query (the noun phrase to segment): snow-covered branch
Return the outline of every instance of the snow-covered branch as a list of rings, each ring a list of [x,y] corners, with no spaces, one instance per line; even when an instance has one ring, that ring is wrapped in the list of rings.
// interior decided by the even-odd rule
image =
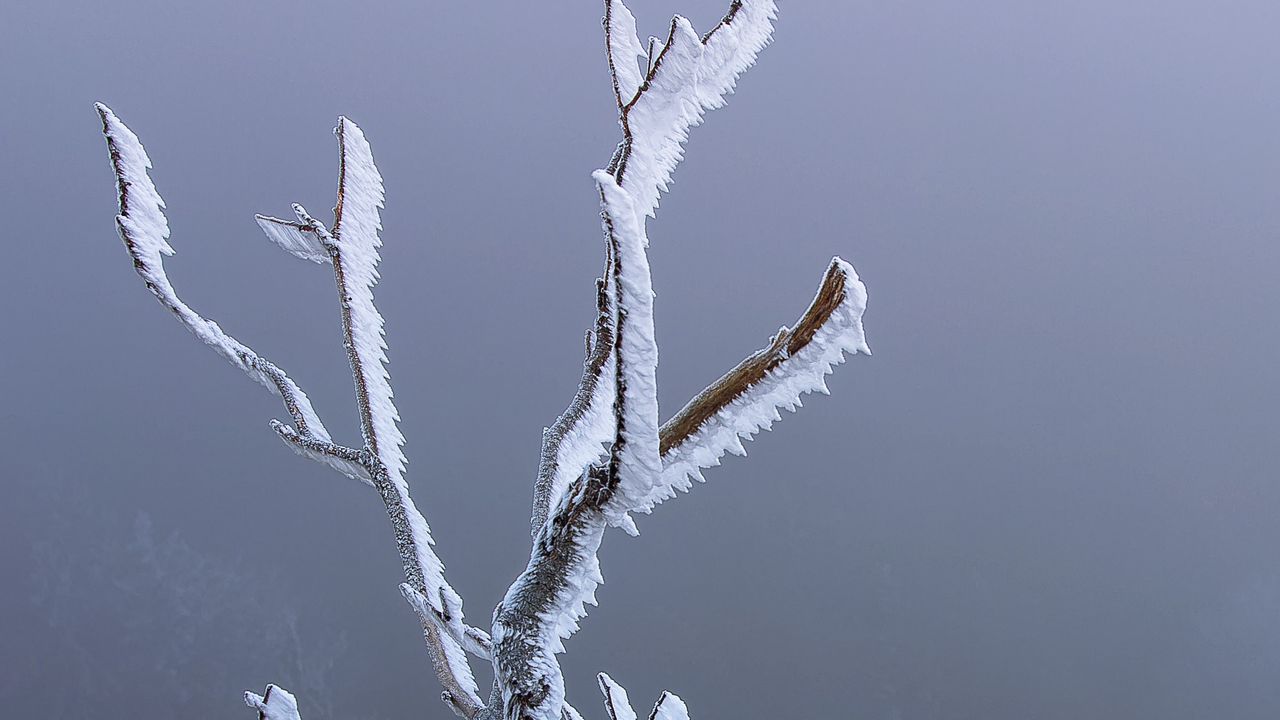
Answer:
[[[301,720],[296,700],[292,694],[274,685],[268,685],[261,696],[251,692],[244,692],[244,700],[247,705],[258,710],[259,720]]]
[[[95,105],[99,114],[117,184],[119,212],[116,218],[117,228],[137,272],[156,299],[200,340],[252,379],[280,396],[296,428],[295,434],[321,447],[330,444],[330,437],[303,390],[279,368],[247,346],[224,332],[216,322],[204,318],[178,297],[165,272],[162,256],[175,254],[168,242],[170,231],[164,211],[165,206],[148,173],[152,164],[138,138],[106,105],[99,103]]]
[[[577,391],[568,408],[552,425],[544,430],[542,449],[535,489],[532,519],[532,533],[536,535],[571,483],[580,477],[584,469],[602,455],[602,445],[612,439],[614,434],[613,408],[615,380],[612,360],[614,348],[614,315],[609,268],[612,267],[611,253],[606,244],[606,277],[597,280],[597,320],[593,331],[588,336],[588,347],[582,378]]]
[[[637,720],[637,715],[631,705],[626,690],[605,673],[600,673],[597,677],[598,683],[605,700],[606,711],[610,720]],[[674,694],[664,691],[648,716],[649,720],[689,720],[688,710],[684,702]]]
[[[676,16],[661,51],[645,51],[636,35],[634,18],[621,0],[606,0],[604,22],[607,60],[624,137],[606,169],[595,172],[606,245],[606,270],[597,287],[597,331],[579,389],[568,409],[545,433],[533,514],[534,545],[528,566],[512,585],[494,615],[493,660],[504,706],[489,711],[511,720],[558,720],[564,709],[564,683],[556,656],[594,599],[595,588],[602,580],[596,554],[607,526],[614,525],[636,532],[628,511],[649,508],[663,493],[664,472],[659,427],[652,283],[647,255],[646,216],[654,214],[660,192],[666,189],[690,127],[699,123],[704,112],[719,106],[771,35],[776,8],[772,1],[734,1],[724,19],[705,36],[698,36],[686,19]]]
[[[169,230],[161,199],[146,172],[152,165],[137,137],[104,105],[97,105],[117,179],[120,209],[116,224],[137,270],[157,299],[202,341],[258,382],[280,394],[294,425],[273,421],[271,427],[292,450],[378,489],[391,519],[407,583],[421,603],[420,621],[435,669],[453,709],[466,718],[475,717],[483,706],[463,647],[487,658],[487,635],[464,624],[461,597],[444,579],[444,566],[434,552],[429,527],[410,496],[404,473],[403,443],[387,371],[382,317],[374,304],[372,290],[376,282],[383,187],[370,148],[359,127],[342,117],[338,124],[340,172],[333,233],[295,204],[298,223],[259,215],[256,219],[270,240],[298,258],[332,265],[336,278],[345,344],[353,375],[364,444],[359,450],[334,443],[302,390],[283,371],[181,302],[164,272],[161,255],[174,253],[167,242]],[[293,700],[287,693],[269,688],[259,712]]]
[[[796,409],[805,393],[826,390],[824,376],[849,353],[870,353],[861,328],[867,293],[852,265],[834,257],[811,304],[792,328],[784,327],[763,347],[704,390],[666,423],[659,426],[654,301],[646,225],[683,154],[683,143],[707,110],[718,108],[770,38],[777,9],[774,0],[733,0],[723,20],[702,36],[677,15],[663,41],[639,42],[634,18],[621,0],[605,0],[606,55],[623,137],[606,168],[592,174],[601,205],[606,267],[596,286],[596,318],[588,338],[581,383],[565,411],[544,433],[533,504],[530,559],[495,610],[490,633],[465,624],[461,597],[447,581],[427,523],[410,495],[399,419],[388,374],[384,321],[373,299],[380,259],[383,182],[362,129],[344,117],[338,118],[339,178],[332,230],[295,204],[296,221],[260,215],[255,219],[270,241],[297,258],[333,268],[362,436],[359,448],[334,443],[302,390],[284,372],[180,301],[164,273],[161,255],[172,254],[164,206],[147,173],[151,163],[137,138],[104,106],[98,105],[120,192],[119,232],[149,290],[195,335],[238,368],[282,398],[293,425],[272,421],[272,428],[291,449],[377,489],[391,522],[406,579],[399,589],[418,618],[446,704],[467,720],[579,720],[581,716],[565,700],[565,682],[557,659],[603,582],[597,553],[608,526],[637,532],[630,513],[649,511],[729,453],[743,454],[742,441],[780,419],[779,408]],[[245,693],[262,720],[299,720],[294,696],[272,685],[261,695]],[[603,673],[598,678],[610,720],[636,720],[624,690]],[[495,683],[487,703],[479,694],[467,653],[492,662]],[[688,720],[687,710],[678,697],[664,692],[649,720]]]

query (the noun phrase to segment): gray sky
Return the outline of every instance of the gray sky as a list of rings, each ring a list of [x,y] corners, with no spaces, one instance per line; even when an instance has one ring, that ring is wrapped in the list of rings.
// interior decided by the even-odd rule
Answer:
[[[1276,483],[1280,193],[1280,6],[1273,2],[787,2],[775,39],[730,104],[697,130],[652,232],[664,416],[802,311],[832,253],[854,262],[870,289],[867,331],[876,355],[843,366],[820,397],[712,473],[710,483],[640,519],[641,538],[610,535],[601,553],[607,584],[564,659],[570,699],[590,717],[603,717],[592,674],[608,670],[644,708],[665,688],[683,695],[697,718],[1271,718],[1280,704],[1280,483]],[[605,164],[618,137],[599,32],[600,3],[165,2],[16,2],[0,27],[0,195],[7,236],[1,423],[7,500],[0,504],[0,706],[16,717],[249,717],[237,694],[276,681],[300,693],[306,718],[448,718],[410,612],[395,589],[401,575],[385,516],[374,494],[291,455],[266,427],[280,405],[197,343],[153,302],[114,235],[115,191],[91,102],[106,101],[148,146],[174,231],[170,275],[186,301],[292,372],[339,437],[357,437],[330,277],[268,245],[251,215],[330,207],[335,179],[334,116],[347,113],[368,133],[388,188],[381,303],[415,491],[473,621],[481,624],[527,557],[529,500],[540,435],[572,395],[602,253],[591,170]],[[726,0],[632,0],[643,34],[660,32],[676,10],[708,28]]]

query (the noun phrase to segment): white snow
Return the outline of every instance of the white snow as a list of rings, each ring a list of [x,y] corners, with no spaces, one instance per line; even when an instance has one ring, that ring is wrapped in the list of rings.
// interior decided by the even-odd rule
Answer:
[[[684,702],[677,696],[669,692],[664,691],[650,716],[651,720],[689,720],[688,709]]]
[[[652,283],[646,252],[647,240],[642,216],[638,214],[632,195],[618,185],[607,171],[599,170],[593,176],[600,190],[606,227],[615,241],[618,287],[616,359],[619,376],[624,382],[618,393],[620,425],[614,450],[618,453],[618,487],[607,514],[611,524],[622,524],[623,508],[632,506],[648,495],[661,472],[658,433],[657,371],[658,355],[654,329]]]
[[[345,476],[369,486],[373,488],[373,483],[367,469],[359,463],[333,454],[312,446],[289,425],[276,421],[272,421],[271,426],[277,433],[288,447],[301,456],[328,466]]]
[[[616,98],[620,107],[629,103],[635,96],[644,79],[638,59],[647,55],[637,36],[635,17],[621,0],[606,0],[606,28],[608,59],[614,75]]]
[[[599,686],[604,697],[607,711],[611,720],[636,720],[637,716],[630,704],[627,691],[607,674],[602,672],[597,675]]]
[[[577,479],[588,466],[596,461],[604,454],[603,445],[613,440],[615,432],[613,409],[616,383],[611,352],[599,376],[582,415],[564,430],[555,449],[554,460],[555,465],[548,497],[547,514],[551,514],[564,498],[566,492],[572,482]]]

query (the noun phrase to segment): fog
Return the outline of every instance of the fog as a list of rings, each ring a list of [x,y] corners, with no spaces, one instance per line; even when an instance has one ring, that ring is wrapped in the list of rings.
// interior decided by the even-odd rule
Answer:
[[[875,354],[843,365],[820,396],[707,475],[709,482],[639,518],[641,537],[607,536],[599,601],[562,657],[569,698],[587,717],[604,718],[593,674],[607,670],[644,709],[666,688],[684,697],[695,718],[1272,718],[1280,704],[1280,448],[1276,413],[1280,244],[1280,4],[1259,1],[840,2],[786,2],[774,40],[728,104],[697,129],[651,231],[663,418],[802,312],[833,253],[854,263],[868,286],[867,336]],[[115,190],[93,102],[107,102],[147,145],[173,229],[169,274],[183,299],[283,367],[306,389],[337,440],[359,438],[330,275],[272,248],[251,219],[302,202],[318,215],[332,204],[337,162],[331,127],[341,112],[364,128],[387,184],[381,304],[414,492],[472,622],[481,625],[528,558],[528,516],[541,432],[573,394],[602,258],[597,199],[588,174],[606,163],[619,137],[601,39],[601,3],[82,2],[14,3],[0,27],[0,207],[5,217],[0,426],[5,498],[0,505],[0,707],[13,718],[250,718],[239,693],[275,682],[298,693],[306,720],[449,718],[413,616],[395,587],[402,576],[386,516],[374,492],[291,454],[266,426],[283,408],[170,319],[142,287],[114,230]],[[710,28],[728,0],[632,0],[642,35],[662,33],[674,11]]]

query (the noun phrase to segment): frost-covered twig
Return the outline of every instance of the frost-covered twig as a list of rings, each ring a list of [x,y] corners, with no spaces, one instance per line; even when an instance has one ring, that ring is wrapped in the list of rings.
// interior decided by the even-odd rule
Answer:
[[[329,247],[340,301],[342,326],[370,465],[368,469],[391,520],[407,583],[425,599],[427,604],[444,622],[462,626],[462,597],[444,580],[444,566],[434,552],[429,526],[411,498],[404,474],[403,442],[385,363],[384,321],[373,300],[372,287],[377,283],[381,226],[380,213],[384,195],[381,176],[373,162],[372,151],[360,128],[342,116],[335,131],[339,142],[340,173],[332,243]],[[473,717],[483,705],[463,648],[435,622],[424,619],[421,624],[437,675],[460,716]]]
[[[244,692],[244,700],[247,705],[258,710],[260,720],[301,720],[296,700],[292,694],[274,685],[268,685],[261,696],[251,692]]]
[[[333,265],[339,295],[343,332],[354,379],[364,441],[361,451],[334,443],[303,392],[282,370],[192,310],[178,298],[162,268],[161,254],[172,254],[164,206],[147,173],[151,163],[137,138],[105,105],[98,105],[119,191],[120,213],[116,221],[122,238],[149,290],[195,335],[248,375],[281,396],[295,426],[272,420],[272,429],[295,451],[376,488],[387,506],[408,584],[428,611],[420,620],[436,673],[455,712],[471,719],[483,708],[463,646],[487,658],[486,634],[463,623],[461,598],[443,578],[443,565],[433,551],[429,527],[410,496],[404,473],[403,441],[387,375],[383,322],[373,302],[372,288],[377,279],[382,184],[368,144],[357,125],[339,117],[340,176],[333,234],[296,204],[297,223],[261,216],[256,219],[271,240],[299,258]],[[292,703],[292,695],[270,689],[262,702]]]
[[[254,380],[280,396],[297,429],[296,434],[309,440],[318,448],[329,448],[330,437],[303,390],[275,365],[223,331],[216,323],[201,316],[178,297],[165,272],[162,257],[175,254],[168,242],[170,232],[164,212],[165,205],[148,174],[151,162],[136,135],[103,103],[95,105],[99,114],[117,184],[120,211],[116,219],[118,231],[139,275],[156,299],[200,340]]]
[[[637,715],[630,703],[626,690],[605,673],[600,673],[597,677],[598,683],[605,700],[606,711],[610,720],[637,720]],[[672,693],[664,691],[648,716],[649,720],[689,720],[687,707],[679,697]]]

